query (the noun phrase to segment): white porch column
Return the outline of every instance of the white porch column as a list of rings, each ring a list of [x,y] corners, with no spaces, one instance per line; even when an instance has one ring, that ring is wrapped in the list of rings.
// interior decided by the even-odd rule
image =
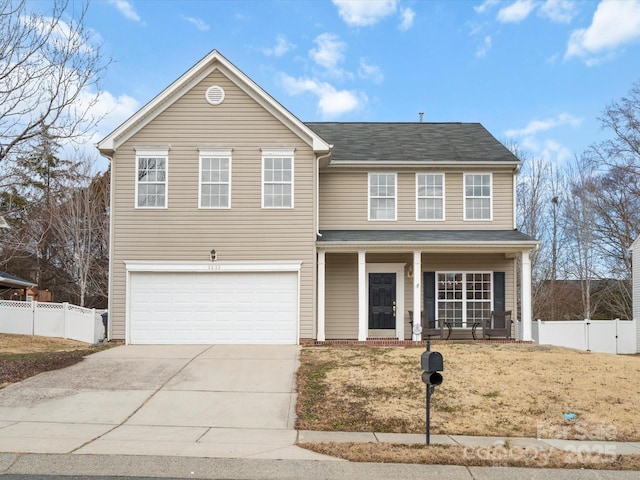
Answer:
[[[325,340],[325,251],[318,251],[317,268],[317,341],[321,342]]]
[[[531,263],[529,253],[528,251],[523,251],[521,257],[521,336],[520,340],[527,341],[532,341],[532,310],[531,298],[532,294],[531,279]]]
[[[368,297],[366,277],[366,251],[358,251],[358,300],[359,308],[358,331],[358,341],[366,341],[368,334]]]
[[[422,299],[421,290],[421,280],[422,276],[421,271],[422,270],[421,263],[421,251],[413,251],[413,305],[412,309],[414,313],[413,316],[414,322],[421,322]],[[417,341],[421,340],[422,335],[416,335],[412,333],[412,340]]]

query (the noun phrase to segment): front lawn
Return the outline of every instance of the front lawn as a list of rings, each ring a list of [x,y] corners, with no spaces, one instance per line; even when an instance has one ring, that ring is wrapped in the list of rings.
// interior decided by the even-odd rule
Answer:
[[[24,335],[0,334],[0,388],[12,383],[20,381],[42,372],[66,367],[81,361],[84,356],[94,353],[99,349],[88,344],[72,340],[65,339]]]
[[[442,434],[634,441],[640,441],[640,424],[637,407],[640,403],[640,357],[581,352],[565,348],[522,344],[445,343],[432,345],[432,349],[442,353],[444,360],[444,381],[432,395],[431,434]],[[311,430],[360,431],[423,433],[425,429],[425,386],[421,381],[420,357],[424,348],[330,347],[303,348],[298,378],[297,428]],[[575,418],[567,420],[563,414],[575,414]]]

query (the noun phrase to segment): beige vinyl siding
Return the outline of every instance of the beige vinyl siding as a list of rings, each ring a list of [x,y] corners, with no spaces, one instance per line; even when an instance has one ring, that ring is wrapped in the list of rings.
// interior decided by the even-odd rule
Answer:
[[[338,253],[334,254],[327,254],[325,268],[325,335],[327,340],[338,339],[357,339],[358,335],[358,274],[357,253]]]
[[[465,229],[485,229],[509,230],[513,228],[513,171],[464,170],[456,171],[434,170],[435,173],[445,173],[445,221],[416,221],[416,208],[415,171],[401,171],[397,173],[397,221],[368,221],[368,172],[380,171],[375,169],[359,171],[325,168],[320,175],[320,230],[382,229],[388,230],[399,229],[434,229],[442,230]],[[492,173],[493,179],[493,221],[464,221],[463,173],[473,171]]]
[[[357,253],[335,253],[327,252],[326,257],[326,295],[325,330],[327,340],[338,339],[356,339],[358,335],[358,276]],[[506,258],[501,254],[435,254],[423,253],[421,259],[423,272],[428,271],[441,272],[445,271],[468,272],[478,271],[505,272],[505,296],[506,308],[514,312],[513,318],[516,318],[515,300],[516,296],[515,260]],[[398,315],[404,322],[405,339],[411,339],[411,328],[408,311],[413,309],[413,280],[405,276],[404,301],[405,311]],[[367,263],[403,263],[409,266],[413,261],[412,253],[382,254],[370,253],[366,257]]]
[[[129,260],[208,261],[210,249],[215,249],[219,260],[271,261],[278,260],[299,260],[303,262],[300,280],[300,338],[315,338],[314,324],[315,232],[313,227],[314,201],[314,157],[311,148],[219,72],[214,72],[182,97],[120,147],[115,154],[113,220],[112,297],[111,302],[112,338],[125,338],[125,267],[123,262]],[[168,209],[135,209],[135,147],[156,146],[169,146],[168,163]],[[231,209],[198,209],[199,147],[226,147],[232,149]],[[294,148],[294,187],[295,209],[261,209],[262,151],[264,147]],[[213,84],[223,86],[226,100],[220,106],[212,106],[205,101],[204,92]]]

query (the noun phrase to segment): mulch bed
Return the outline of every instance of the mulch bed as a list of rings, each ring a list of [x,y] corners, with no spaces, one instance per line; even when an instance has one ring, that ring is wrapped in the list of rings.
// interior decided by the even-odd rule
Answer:
[[[0,355],[0,388],[12,383],[20,381],[37,374],[46,371],[54,370],[70,366],[82,360],[84,356],[95,352],[94,349],[81,350],[20,354],[6,354]]]

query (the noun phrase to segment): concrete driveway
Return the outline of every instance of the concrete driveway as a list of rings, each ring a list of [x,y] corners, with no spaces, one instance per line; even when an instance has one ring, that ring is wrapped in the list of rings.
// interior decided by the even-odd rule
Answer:
[[[187,345],[183,346],[119,346],[90,356],[72,367],[42,374],[0,390],[0,452],[154,455],[304,459],[329,458],[295,447],[295,374],[298,366],[299,346],[283,346]]]

